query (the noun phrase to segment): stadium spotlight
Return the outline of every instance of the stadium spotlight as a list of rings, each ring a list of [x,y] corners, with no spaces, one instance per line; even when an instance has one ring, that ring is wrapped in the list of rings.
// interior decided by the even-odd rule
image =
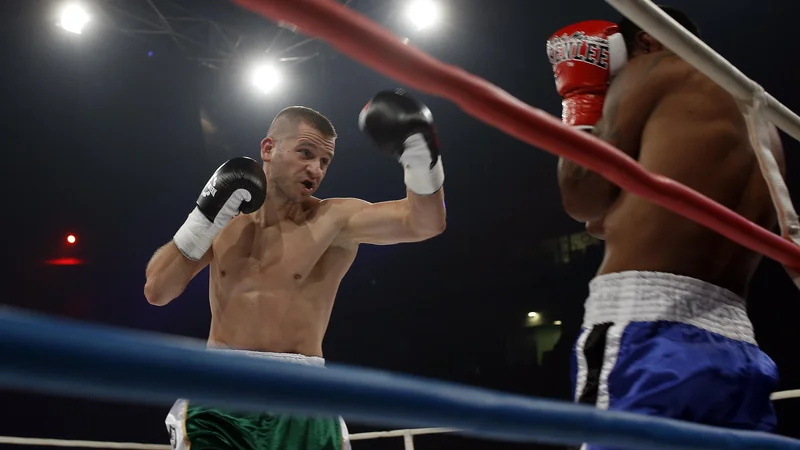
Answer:
[[[407,17],[418,30],[429,28],[439,21],[441,12],[438,4],[432,0],[415,0],[409,4],[406,11]]]
[[[81,34],[84,27],[90,20],[89,16],[84,7],[77,4],[67,4],[62,10],[58,25],[66,31],[76,34]]]
[[[254,67],[251,76],[251,80],[256,89],[265,94],[267,94],[274,90],[281,82],[281,74],[275,66],[271,64],[262,64]]]

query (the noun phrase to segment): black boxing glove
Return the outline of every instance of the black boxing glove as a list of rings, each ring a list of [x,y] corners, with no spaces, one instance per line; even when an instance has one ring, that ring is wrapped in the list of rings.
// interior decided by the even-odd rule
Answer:
[[[261,165],[251,158],[239,157],[227,161],[218,168],[206,184],[196,202],[196,206],[174,237],[173,241],[177,247],[187,258],[195,261],[201,259],[212,245],[213,240],[229,221],[241,212],[247,214],[257,211],[266,199],[266,177]]]
[[[383,91],[374,96],[364,107],[359,116],[359,128],[373,140],[382,151],[391,155],[401,163],[404,169],[404,180],[407,187],[417,195],[429,195],[435,193],[442,187],[444,180],[444,173],[431,112],[426,106],[408,95],[405,91],[399,89],[394,91]]]

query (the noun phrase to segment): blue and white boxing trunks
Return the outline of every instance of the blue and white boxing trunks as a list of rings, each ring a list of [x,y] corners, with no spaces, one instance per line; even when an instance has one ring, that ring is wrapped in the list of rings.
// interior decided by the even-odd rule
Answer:
[[[572,376],[575,401],[594,405],[598,408],[633,412],[731,428],[770,431],[777,425],[770,397],[778,382],[777,365],[757,346],[744,300],[726,289],[692,278],[657,272],[622,272],[599,276],[591,281],[582,330],[573,353]]]

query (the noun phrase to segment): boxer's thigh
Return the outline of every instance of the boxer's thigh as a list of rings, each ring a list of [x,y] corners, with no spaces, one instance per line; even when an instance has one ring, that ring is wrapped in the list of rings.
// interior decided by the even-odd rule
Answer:
[[[602,331],[605,336],[593,338],[603,346],[603,367],[584,370],[590,374],[595,373],[596,381],[589,379],[586,385],[596,384],[600,403],[606,391],[608,409],[675,419],[729,428],[769,431],[776,426],[775,414],[769,396],[777,385],[777,370],[774,362],[755,345],[731,339],[687,324],[670,322],[632,322],[621,328],[613,324]],[[611,447],[586,444],[583,450],[617,450]],[[586,339],[583,347],[589,346],[593,339]]]
[[[621,337],[614,362],[605,381],[609,396],[609,409],[627,411],[731,428],[760,429],[774,427],[774,412],[769,396],[777,384],[777,370],[773,361],[755,345],[716,334],[688,324],[669,322],[634,322],[626,325]]]
[[[309,417],[280,414],[252,413],[237,413],[190,404],[187,409],[185,424],[187,439],[191,446],[191,450],[221,449],[244,450],[282,450],[286,449],[307,450],[341,450],[344,445],[341,421],[339,417]]]

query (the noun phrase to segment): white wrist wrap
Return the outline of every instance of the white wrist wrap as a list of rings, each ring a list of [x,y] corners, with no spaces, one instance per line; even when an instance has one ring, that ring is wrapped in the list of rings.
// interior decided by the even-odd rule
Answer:
[[[404,180],[407,187],[416,194],[421,195],[429,195],[438,191],[442,186],[445,179],[441,157],[441,155],[431,169],[431,159],[432,155],[425,139],[422,134],[414,134],[406,139],[405,144],[405,149],[399,160],[404,169]]]
[[[213,240],[223,227],[211,222],[200,212],[196,207],[189,215],[186,220],[173,237],[173,241],[178,249],[189,259],[196,261],[201,259],[212,245]]]

